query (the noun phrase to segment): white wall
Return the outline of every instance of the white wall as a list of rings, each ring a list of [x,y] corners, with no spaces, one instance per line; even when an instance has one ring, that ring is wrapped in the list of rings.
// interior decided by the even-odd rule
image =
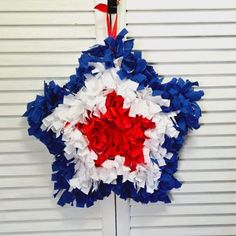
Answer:
[[[182,189],[173,191],[173,203],[169,205],[156,204],[148,205],[141,205],[117,199],[117,236],[157,236],[217,236],[236,235],[236,102],[236,0],[145,0],[121,0],[121,25],[127,24],[130,37],[136,37],[135,48],[143,50],[145,58],[153,64],[159,73],[168,77],[175,75],[199,81],[206,94],[201,104],[204,113],[201,120],[202,128],[190,135],[187,146],[182,152],[178,176],[184,183]],[[51,158],[41,144],[26,135],[26,124],[21,117],[25,109],[25,104],[42,91],[42,83],[53,79],[62,84],[74,70],[79,52],[94,44],[96,36],[100,41],[104,33],[104,27],[99,24],[95,28],[94,0],[0,0],[0,235],[9,236],[52,236],[56,235],[81,236],[115,235],[115,210],[113,197],[97,204],[94,208],[82,210],[78,209],[58,208],[52,196],[50,177],[50,166]],[[96,14],[98,22],[103,21],[102,15]]]

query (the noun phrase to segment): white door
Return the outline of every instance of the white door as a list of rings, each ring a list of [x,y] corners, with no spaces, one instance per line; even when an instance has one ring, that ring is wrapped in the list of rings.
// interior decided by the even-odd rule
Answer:
[[[178,76],[195,81],[199,81],[201,87],[205,92],[205,98],[200,102],[203,112],[203,116],[201,120],[202,126],[198,131],[191,133],[184,149],[180,156],[179,170],[177,176],[184,182],[181,189],[173,191],[171,205],[157,204],[141,205],[131,201],[127,203],[118,200],[117,212],[118,218],[118,235],[144,236],[211,236],[236,235],[236,93],[236,0],[207,0],[203,1],[189,0],[148,0],[142,1],[126,0],[126,6],[127,11],[125,16],[129,37],[135,38],[135,48],[143,50],[143,57],[150,61],[160,74],[167,77]],[[128,219],[123,217],[130,214]]]
[[[6,236],[103,236],[115,235],[115,212],[114,197],[99,202],[89,209],[80,209],[66,207],[62,208],[56,205],[56,200],[52,198],[51,173],[51,164],[52,158],[38,141],[27,135],[27,125],[22,116],[26,108],[26,103],[34,99],[35,95],[42,92],[43,86],[43,81],[55,80],[61,84],[65,82],[70,74],[74,73],[79,53],[95,43],[96,39],[95,20],[93,9],[94,5],[94,0],[86,0],[86,4],[81,0],[0,0],[0,235]]]

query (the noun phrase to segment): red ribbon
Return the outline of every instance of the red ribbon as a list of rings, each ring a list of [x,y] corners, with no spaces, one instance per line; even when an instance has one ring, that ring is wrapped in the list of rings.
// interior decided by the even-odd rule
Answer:
[[[112,21],[111,23],[110,17],[108,13],[108,8],[107,4],[101,4],[103,3],[96,5],[95,8],[96,9],[104,13],[106,13],[106,18],[107,30],[108,36],[115,38],[116,38],[117,34],[118,22],[118,15],[116,14],[114,25],[112,27]]]

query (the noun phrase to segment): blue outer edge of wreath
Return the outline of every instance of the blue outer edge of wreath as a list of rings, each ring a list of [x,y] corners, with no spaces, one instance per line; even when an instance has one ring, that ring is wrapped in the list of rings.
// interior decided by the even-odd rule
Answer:
[[[178,166],[178,153],[182,146],[189,129],[199,129],[199,119],[201,115],[201,110],[197,103],[204,94],[203,91],[194,91],[194,87],[199,85],[197,82],[184,81],[182,78],[174,78],[167,83],[163,83],[163,78],[157,74],[152,66],[143,59],[141,51],[133,51],[134,39],[124,40],[124,36],[129,32],[124,28],[118,35],[116,39],[109,37],[104,40],[105,45],[95,45],[88,50],[83,52],[79,60],[79,66],[76,70],[76,74],[70,76],[69,82],[62,87],[56,85],[54,81],[44,84],[44,95],[38,97],[27,105],[27,110],[24,114],[27,118],[29,126],[28,133],[34,136],[47,146],[50,153],[54,155],[55,159],[52,165],[52,179],[56,192],[54,196],[60,195],[58,204],[62,206],[68,204],[80,207],[89,207],[93,205],[96,200],[100,200],[110,195],[112,191],[117,194],[120,198],[125,199],[131,198],[137,202],[145,203],[161,201],[167,203],[171,202],[167,192],[174,188],[178,188],[182,185],[174,176]],[[107,184],[100,182],[98,190],[92,191],[87,195],[78,189],[71,190],[68,182],[75,173],[73,159],[69,160],[64,156],[64,143],[60,137],[56,138],[56,134],[51,131],[42,131],[40,127],[44,118],[53,112],[56,107],[63,102],[63,98],[69,94],[77,93],[84,85],[86,79],[85,74],[92,73],[93,67],[89,62],[99,62],[104,63],[106,68],[114,67],[114,60],[120,57],[123,57],[121,68],[118,74],[121,80],[128,78],[139,84],[138,91],[148,87],[152,88],[154,96],[160,96],[171,101],[169,107],[162,107],[163,112],[179,111],[176,120],[175,126],[179,133],[177,138],[166,137],[163,147],[174,156],[170,159],[165,159],[166,165],[161,168],[162,173],[159,182],[158,189],[151,194],[146,192],[146,188],[141,188],[138,192],[132,182],[127,181],[123,183],[122,176],[119,176],[116,184]]]

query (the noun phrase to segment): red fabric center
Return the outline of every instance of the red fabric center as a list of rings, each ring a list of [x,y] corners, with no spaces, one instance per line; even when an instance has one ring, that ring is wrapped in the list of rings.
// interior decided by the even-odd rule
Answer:
[[[116,155],[119,155],[125,157],[125,165],[131,168],[132,171],[136,169],[137,164],[144,163],[143,148],[143,144],[146,138],[147,138],[144,133],[146,129],[151,129],[155,127],[155,123],[148,119],[141,116],[129,117],[129,109],[124,109],[123,106],[124,100],[122,96],[116,94],[116,92],[113,92],[107,95],[106,105],[107,112],[99,117],[92,116],[87,119],[87,124],[78,123],[76,126],[84,135],[86,135],[89,141],[89,149],[94,151],[98,156],[98,158],[95,162],[96,166],[101,166],[103,162],[109,159],[113,160]]]

